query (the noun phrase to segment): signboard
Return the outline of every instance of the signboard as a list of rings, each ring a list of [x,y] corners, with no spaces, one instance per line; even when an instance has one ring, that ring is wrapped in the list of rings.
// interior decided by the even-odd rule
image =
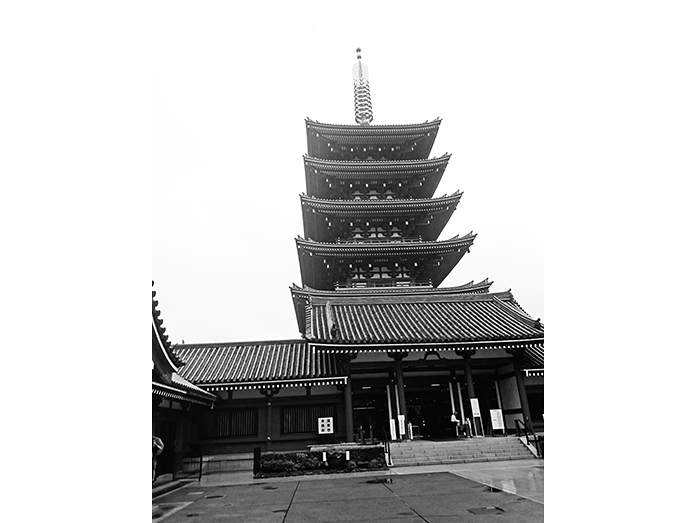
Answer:
[[[389,421],[390,425],[390,432],[391,440],[393,440],[393,441],[397,439],[396,428],[395,420],[394,419],[390,419]]]
[[[473,433],[474,437],[483,437],[483,425],[478,400],[477,398],[471,398],[470,400],[472,412],[472,425]]]
[[[502,411],[501,409],[492,409],[490,411],[492,423],[492,430],[504,430],[505,432],[505,428],[504,421]]]
[[[405,435],[406,433],[405,415],[399,413],[398,417],[399,427],[399,431],[400,435]]]
[[[478,400],[477,398],[472,398],[470,399],[472,412],[473,417],[481,417]]]
[[[322,418],[318,418],[318,434],[334,434],[333,425],[333,417],[324,417]]]

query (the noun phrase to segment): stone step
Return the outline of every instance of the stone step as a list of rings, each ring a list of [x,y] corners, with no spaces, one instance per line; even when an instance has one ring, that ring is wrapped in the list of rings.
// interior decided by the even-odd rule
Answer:
[[[406,454],[393,452],[392,455],[407,459],[412,459],[416,460],[423,459],[430,457],[449,458],[447,457],[467,456],[478,457],[494,455],[501,456],[499,455],[514,454],[528,454],[531,452],[527,449],[513,449],[504,451],[500,450],[493,452],[437,452],[429,454]]]
[[[533,457],[531,453],[527,455],[519,456],[499,456],[476,458],[444,460],[438,460],[417,462],[413,461],[398,461],[393,459],[393,466],[399,467],[404,466],[422,466],[440,464],[472,463],[487,462],[529,459]]]
[[[431,459],[448,459],[471,458],[475,458],[493,456],[498,456],[517,455],[530,456],[531,452],[527,449],[523,451],[500,452],[496,453],[479,453],[475,454],[471,453],[443,454],[424,456],[413,456],[394,454],[392,456],[393,460],[395,459],[415,461],[421,461]]]
[[[515,451],[526,447],[518,446],[513,446],[511,447],[481,448],[443,449],[439,449],[428,452],[420,451],[402,451],[391,449],[391,453],[396,454],[415,456],[421,456],[438,454],[449,453],[482,453]]]
[[[424,455],[446,452],[493,452],[513,450],[524,448],[519,445],[512,445],[510,446],[484,447],[455,447],[439,449],[431,449],[427,450],[421,449],[398,449],[390,448],[391,452],[395,454]]]
[[[393,466],[412,466],[442,464],[465,463],[527,459],[534,457],[528,448],[516,437],[508,437],[504,438],[481,438],[442,442],[428,442],[416,441],[391,444],[391,457]]]

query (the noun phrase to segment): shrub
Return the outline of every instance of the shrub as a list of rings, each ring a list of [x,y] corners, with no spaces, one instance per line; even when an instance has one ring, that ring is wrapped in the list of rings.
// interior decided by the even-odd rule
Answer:
[[[322,473],[345,470],[351,471],[387,469],[382,447],[378,446],[349,448],[351,459],[347,462],[345,454],[347,448],[328,448],[326,452],[327,456],[327,462],[322,461],[322,451],[269,452],[263,453],[260,458],[260,475],[272,474],[277,475],[287,475],[311,473]]]

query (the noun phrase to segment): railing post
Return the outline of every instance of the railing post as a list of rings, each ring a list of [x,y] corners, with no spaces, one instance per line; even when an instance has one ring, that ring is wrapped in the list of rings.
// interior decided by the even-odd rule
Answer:
[[[261,447],[254,447],[253,452],[253,474],[255,475],[259,473],[260,471],[260,463],[261,451]]]

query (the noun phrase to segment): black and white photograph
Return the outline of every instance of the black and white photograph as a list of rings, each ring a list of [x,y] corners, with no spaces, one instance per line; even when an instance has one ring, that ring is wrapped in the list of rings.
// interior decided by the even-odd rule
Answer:
[[[555,521],[692,521],[691,407],[694,396],[694,250],[697,96],[695,12],[677,2],[387,2],[168,0],[108,2],[32,0],[0,7],[0,41],[4,96],[0,98],[2,275],[1,279],[4,521],[144,521],[167,523],[227,521],[245,523]]]
[[[278,5],[272,14],[260,5],[216,2],[203,5],[166,3],[156,13],[153,63],[153,519],[174,522],[189,517],[268,521],[465,521],[477,515],[501,514],[519,521],[542,521],[544,497],[544,316],[542,206],[543,67],[539,40],[520,24],[521,7],[500,14],[494,23],[476,10],[461,18],[414,3],[347,7],[334,4]]]

